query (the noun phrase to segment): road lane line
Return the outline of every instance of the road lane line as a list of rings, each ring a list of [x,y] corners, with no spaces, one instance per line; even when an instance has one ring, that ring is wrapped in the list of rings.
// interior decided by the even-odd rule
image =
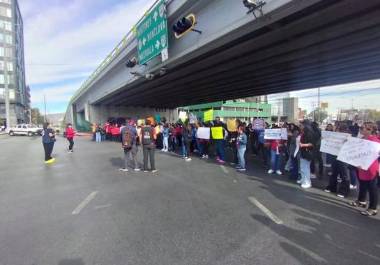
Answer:
[[[95,210],[106,208],[110,207],[111,206],[113,205],[111,204],[107,204],[105,205],[99,205],[94,207]]]
[[[282,225],[283,223],[284,222],[275,215],[267,208],[256,199],[253,197],[248,197],[249,201],[256,206],[264,213],[274,222],[277,224]]]
[[[91,193],[73,210],[72,215],[76,215],[80,213],[82,209],[86,207],[87,205],[88,204],[89,204],[91,200],[93,200],[98,192],[99,191],[95,191]]]
[[[224,165],[220,165],[221,168],[225,174],[228,174],[229,172],[225,166]]]

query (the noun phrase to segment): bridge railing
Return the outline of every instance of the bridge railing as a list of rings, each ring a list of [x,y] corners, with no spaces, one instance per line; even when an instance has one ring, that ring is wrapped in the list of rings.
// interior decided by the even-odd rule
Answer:
[[[138,25],[144,18],[155,6],[160,0],[156,0],[153,4],[138,21],[126,35],[108,55],[95,70],[84,82],[72,97],[70,101],[71,104],[79,95],[80,97],[81,93],[85,91],[90,83],[114,60],[126,46],[132,42],[135,37],[136,33],[136,25]],[[166,0],[166,4],[168,4],[174,0]]]

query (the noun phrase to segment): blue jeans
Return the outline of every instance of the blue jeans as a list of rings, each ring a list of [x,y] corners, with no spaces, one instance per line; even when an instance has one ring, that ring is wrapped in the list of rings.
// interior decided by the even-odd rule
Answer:
[[[246,146],[244,145],[245,146],[241,146],[237,149],[238,159],[238,164],[241,168],[245,169],[245,158]]]
[[[223,140],[215,140],[216,146],[217,155],[218,155],[220,160],[225,161],[225,149],[224,151],[225,141]]]
[[[311,184],[310,175],[310,167],[311,161],[305,159],[301,157],[300,159],[300,163],[301,179],[301,184],[303,184],[307,185]]]
[[[96,140],[96,142],[101,142],[101,133],[100,132],[96,132],[95,134]]]
[[[275,171],[279,170],[280,164],[280,154],[277,154],[277,152],[273,150],[270,151],[271,157],[271,168],[274,172]]]

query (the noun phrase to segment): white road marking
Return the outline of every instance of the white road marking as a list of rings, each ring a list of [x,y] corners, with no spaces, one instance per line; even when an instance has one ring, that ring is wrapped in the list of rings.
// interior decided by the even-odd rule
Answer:
[[[360,250],[358,250],[358,252],[369,257],[378,261],[380,261],[380,258],[364,251]]]
[[[111,206],[113,205],[111,204],[107,204],[105,205],[99,205],[94,207],[95,210],[106,208],[110,207]]]
[[[256,206],[264,213],[274,222],[277,224],[282,225],[283,223],[284,222],[275,215],[267,208],[256,199],[253,197],[248,197],[249,201]]]
[[[229,172],[225,166],[224,165],[220,165],[221,168],[225,174],[228,174]]]
[[[99,191],[95,191],[91,193],[73,210],[72,215],[76,215],[80,213],[82,209],[86,207],[86,205],[90,203],[91,200],[93,200],[98,192]]]

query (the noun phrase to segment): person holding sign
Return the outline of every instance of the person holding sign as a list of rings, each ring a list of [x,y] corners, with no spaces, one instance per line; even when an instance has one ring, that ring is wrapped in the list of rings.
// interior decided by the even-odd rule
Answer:
[[[367,170],[362,169],[358,167],[359,187],[359,192],[358,199],[349,204],[355,207],[360,207],[367,208],[366,197],[368,191],[369,194],[369,206],[367,210],[361,212],[362,215],[369,216],[373,216],[377,214],[378,194],[376,183],[379,169],[379,162],[377,158]],[[360,129],[361,134],[364,139],[375,142],[380,143],[380,142],[376,135],[377,128],[375,124],[370,122],[366,122]]]
[[[238,166],[235,168],[239,171],[246,171],[245,164],[245,158],[246,146],[248,141],[247,136],[244,132],[244,126],[239,126],[238,129],[238,136],[236,140],[236,144],[238,157]]]
[[[211,135],[214,142],[215,140],[217,155],[217,161],[222,164],[226,163],[225,162],[225,139],[228,134],[226,130],[224,129],[220,120],[217,116],[216,123],[211,129]]]

